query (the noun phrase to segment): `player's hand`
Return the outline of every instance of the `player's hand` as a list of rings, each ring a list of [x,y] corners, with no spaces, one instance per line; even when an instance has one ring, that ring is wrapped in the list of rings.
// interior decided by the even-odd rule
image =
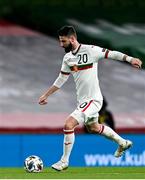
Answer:
[[[39,103],[40,105],[44,105],[47,104],[47,100],[46,102],[47,98],[47,96],[46,95],[42,95],[39,99]]]
[[[136,58],[132,58],[131,61],[131,65],[136,68],[141,68],[142,64],[142,61],[140,59]]]

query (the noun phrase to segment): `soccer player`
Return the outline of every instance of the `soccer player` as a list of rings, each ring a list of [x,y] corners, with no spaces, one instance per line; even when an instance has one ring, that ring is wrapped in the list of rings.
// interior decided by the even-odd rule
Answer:
[[[113,130],[109,127],[105,125],[98,123],[98,113],[102,106],[103,98],[100,90],[98,77],[97,72],[98,74],[98,61],[104,58],[108,59],[112,59],[122,61],[126,61],[136,68],[141,68],[142,63],[140,59],[132,57],[117,51],[112,51],[107,49],[92,45],[80,44],[77,39],[77,35],[75,30],[73,26],[63,26],[58,32],[59,39],[61,47],[65,49],[66,54],[64,56],[60,73],[58,77],[55,81],[53,85],[39,98],[39,104],[43,105],[47,104],[47,98],[52,94],[58,90],[67,80],[70,74],[72,74],[75,82],[76,88],[77,99],[78,103],[77,107],[70,115],[66,120],[63,131],[64,131],[64,137],[63,154],[60,160],[56,163],[52,165],[52,168],[59,171],[66,169],[69,165],[69,158],[74,144],[75,138],[74,130],[76,126],[80,123],[84,123],[89,131],[89,132],[102,135],[114,141],[118,144],[118,148],[114,154],[115,157],[121,157],[125,150],[126,150],[132,146],[132,142],[121,137]]]

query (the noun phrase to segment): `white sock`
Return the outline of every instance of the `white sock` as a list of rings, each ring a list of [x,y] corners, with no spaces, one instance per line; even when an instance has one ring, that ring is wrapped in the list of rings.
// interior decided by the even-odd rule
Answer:
[[[120,136],[113,130],[109,127],[104,125],[100,124],[100,129],[99,134],[103,135],[108,138],[115,141],[116,142],[120,145],[124,144],[125,143],[125,139],[124,139]]]
[[[62,161],[65,161],[69,162],[69,158],[71,153],[71,149],[72,150],[75,139],[74,129],[72,130],[64,130],[64,139],[63,150],[63,154],[61,158]]]

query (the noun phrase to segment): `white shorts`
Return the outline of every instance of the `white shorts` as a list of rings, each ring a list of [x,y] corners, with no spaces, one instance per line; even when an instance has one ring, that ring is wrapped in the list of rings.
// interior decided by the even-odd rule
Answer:
[[[96,122],[98,122],[98,118],[99,114],[98,112],[99,112],[102,106],[102,101],[90,100],[86,101],[84,101],[84,102],[78,105],[79,106],[75,109],[76,110],[69,115],[71,116],[77,120],[79,124],[82,123],[87,124],[85,125],[90,124]]]

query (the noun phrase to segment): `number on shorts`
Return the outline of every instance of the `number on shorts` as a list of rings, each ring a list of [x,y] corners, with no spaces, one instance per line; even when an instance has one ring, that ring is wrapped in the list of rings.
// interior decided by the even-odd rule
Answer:
[[[85,102],[83,103],[78,107],[83,108],[89,103]]]

